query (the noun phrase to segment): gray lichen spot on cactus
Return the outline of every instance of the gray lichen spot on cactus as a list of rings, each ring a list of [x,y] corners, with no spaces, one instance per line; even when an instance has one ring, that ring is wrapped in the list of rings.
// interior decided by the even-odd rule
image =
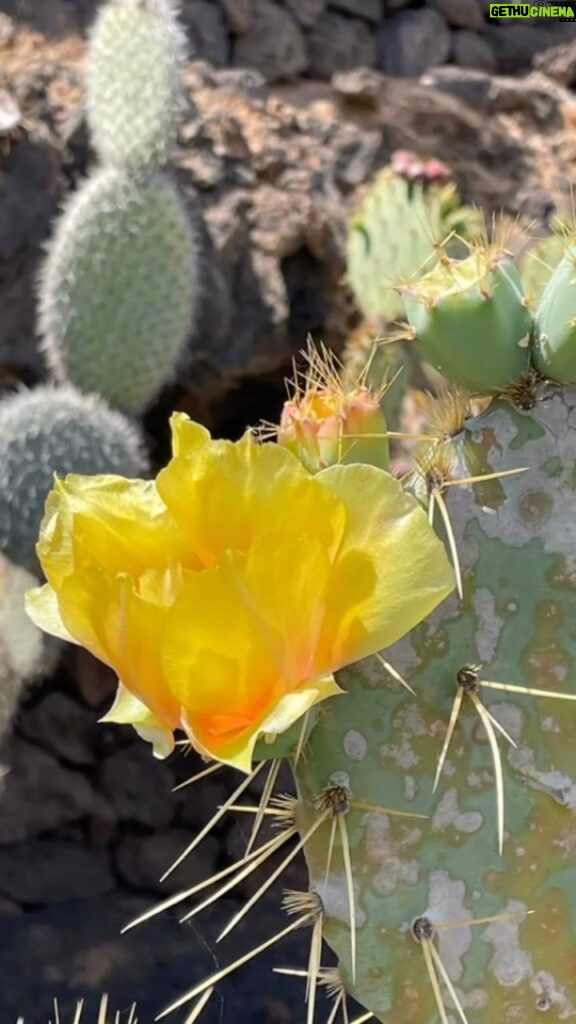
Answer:
[[[353,798],[346,820],[353,867],[357,912],[366,916],[357,933],[356,981],[352,982],[349,932],[343,915],[325,917],[324,936],[337,953],[347,989],[384,1024],[430,1024],[440,1018],[421,943],[413,941],[412,922],[425,917],[433,927],[432,945],[471,1024],[493,1024],[515,1019],[527,1022],[548,1011],[554,1020],[569,1020],[576,1012],[576,986],[573,954],[576,931],[576,768],[576,702],[561,697],[576,695],[576,631],[573,605],[576,588],[576,521],[573,513],[576,490],[576,391],[550,387],[528,412],[499,399],[454,441],[456,478],[527,467],[526,473],[450,488],[446,500],[463,568],[464,601],[452,597],[384,656],[417,691],[417,699],[388,679],[374,658],[339,673],[339,681],[349,694],[323,707],[295,773],[301,800],[300,827],[308,827],[317,815],[315,800],[335,771],[347,773]],[[502,764],[504,825],[502,854],[497,845],[494,751],[472,697],[492,716],[496,736]],[[325,872],[329,823],[323,824],[305,847],[312,886],[321,886]],[[437,792],[432,784],[458,686],[464,694]],[[341,888],[340,908],[347,906],[342,846],[336,837],[328,886]],[[448,989],[440,982],[448,1021],[461,1017]],[[368,746],[364,758],[355,758],[348,736],[362,734]],[[383,810],[361,811],[362,801]],[[394,812],[425,815],[412,820]]]

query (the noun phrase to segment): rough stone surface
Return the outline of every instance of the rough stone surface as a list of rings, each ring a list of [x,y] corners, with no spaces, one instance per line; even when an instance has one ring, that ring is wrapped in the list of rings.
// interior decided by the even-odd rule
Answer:
[[[491,76],[480,70],[447,66],[429,71],[420,79],[423,85],[448,94],[481,111],[486,111],[489,107],[492,88],[492,80]]]
[[[0,847],[0,892],[8,894],[22,905],[33,905],[57,903],[73,899],[83,899],[88,892],[93,897],[107,893],[115,888],[115,881],[108,865],[107,858],[103,852],[90,851],[75,843],[49,839],[40,839],[25,843],[16,843],[8,847]]]
[[[32,706],[22,718],[21,731],[26,738],[64,760],[76,765],[91,765],[96,762],[97,752],[94,741],[96,728],[95,716],[86,711],[71,697],[59,692],[47,693],[45,698]]]
[[[14,738],[8,745],[1,758],[10,768],[5,780],[0,800],[0,843],[5,844],[17,843],[37,836],[58,826],[67,825],[88,817],[109,820],[112,813],[110,807],[104,798],[95,792],[87,778],[81,772],[65,769],[46,753],[30,743]]]
[[[376,61],[376,45],[374,36],[365,23],[359,19],[345,17],[333,12],[327,12],[311,28],[308,37],[308,44],[310,59],[310,74],[316,78],[328,80],[336,73],[362,66],[373,67]]]
[[[58,170],[58,155],[53,145],[44,140],[24,137],[18,140],[18,144],[8,147],[8,153],[2,157],[2,178],[3,186],[0,190],[0,221],[2,225],[0,240],[0,260],[11,259],[28,246],[34,244],[44,233],[56,208],[53,194]],[[21,182],[20,191],[10,186],[15,179]],[[51,196],[52,202],[47,204],[46,195]],[[30,197],[28,203],[24,196]]]
[[[285,6],[289,9],[300,24],[305,27],[309,27],[314,24],[326,9],[327,0],[285,0]]]
[[[121,879],[132,889],[156,894],[162,897],[188,888],[206,877],[206,863],[217,862],[220,845],[214,837],[208,837],[200,850],[193,851],[174,872],[161,882],[162,877],[175,861],[193,841],[197,832],[188,831],[181,829],[173,829],[168,832],[152,834],[148,836],[128,835],[121,840],[115,852],[115,863]]]
[[[214,930],[223,928],[228,916],[239,906],[224,900],[211,911],[209,930],[205,918],[190,925],[180,925],[175,915],[164,914],[122,935],[121,929],[150,906],[149,899],[115,895],[110,897],[70,901],[21,916],[8,913],[1,915],[0,975],[11,982],[0,985],[0,1020],[12,1024],[22,1016],[28,1024],[45,1024],[53,1014],[53,997],[58,998],[61,1021],[72,1022],[77,1000],[84,998],[86,1024],[96,1021],[101,992],[108,992],[110,1009],[121,1013],[120,1020],[125,1023],[132,1003],[137,1001],[139,1022],[149,1024],[172,1001],[223,964],[238,957],[285,926],[286,918],[277,910],[277,894],[261,902],[258,908],[227,942],[225,951],[213,943]],[[302,990],[293,980],[272,973],[279,960],[279,948],[273,948],[226,982],[221,995],[214,997],[203,1017],[207,1024],[300,1024],[302,1017]],[[302,962],[302,935],[299,931],[282,942],[280,959],[288,964]],[[319,1013],[327,1020],[329,1005],[319,1000]]]
[[[564,44],[576,36],[576,23],[561,23],[544,27],[540,24],[527,24],[521,20],[505,22],[505,32],[502,24],[490,23],[486,30],[486,36],[494,50],[498,64],[498,70],[503,73],[510,74],[526,71],[530,68],[537,53],[560,43]]]
[[[443,64],[449,55],[451,42],[450,33],[444,20],[434,9],[406,10],[384,22],[379,34],[379,67],[385,74],[401,77],[418,77],[429,68]]]
[[[252,0],[221,0],[221,4],[223,8],[228,27],[234,34],[242,34],[248,31],[252,24],[254,16],[254,10]]]
[[[533,63],[534,68],[540,71],[555,81],[567,87],[573,87],[576,83],[576,39],[572,42],[560,44],[543,51],[535,56]]]
[[[142,743],[138,743],[117,752],[103,762],[99,770],[102,790],[115,810],[121,820],[138,823],[153,828],[163,828],[169,825],[172,820],[175,803],[171,788],[172,781],[168,767],[153,757],[151,747]]]
[[[225,65],[228,61],[229,55],[229,45],[224,14],[219,7],[207,0],[188,0],[182,11],[182,20],[188,32],[191,43],[191,52],[194,57],[206,60],[217,66]]]
[[[453,33],[452,40],[452,60],[461,67],[482,70],[488,72],[495,72],[497,63],[493,49],[487,40],[478,33],[464,29]]]
[[[454,27],[465,28],[473,30],[483,28],[485,23],[483,7],[481,0],[428,0],[428,5],[442,15],[448,24]]]
[[[382,91],[382,78],[378,73],[369,68],[362,67],[337,73],[333,76],[332,85],[336,94],[346,101],[370,108],[376,108]]]
[[[306,70],[308,62],[304,40],[299,27],[290,12],[269,0],[254,0],[254,15],[251,26],[245,33],[236,40],[233,50],[233,63],[239,66],[254,67],[262,73],[267,80],[274,81],[293,78]]]
[[[343,12],[352,16],[358,17],[377,24],[381,19],[383,12],[383,5],[382,0],[330,0],[330,6],[335,9]]]
[[[454,67],[442,67],[429,72],[421,79],[423,84],[458,97],[487,114],[505,114],[525,118],[532,124],[538,125],[543,132],[558,130],[563,121],[563,110],[572,107],[576,112],[576,105],[568,93],[560,87],[548,81],[545,77],[535,73],[521,81],[511,77],[501,76],[491,76],[479,71],[466,70]]]

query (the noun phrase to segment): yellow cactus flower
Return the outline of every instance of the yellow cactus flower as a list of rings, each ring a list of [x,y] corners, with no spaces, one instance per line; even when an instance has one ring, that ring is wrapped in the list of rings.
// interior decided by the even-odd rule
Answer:
[[[164,757],[172,747],[174,730],[182,729],[200,752],[248,772],[257,738],[282,733],[316,703],[340,692],[333,672],[394,643],[438,605],[454,588],[454,577],[443,548],[417,502],[387,473],[366,465],[335,466],[311,476],[290,452],[275,444],[258,444],[248,433],[240,442],[212,441],[209,433],[180,413],[172,417],[173,458],[154,483],[110,477],[68,477],[57,483],[48,500],[37,551],[48,582],[28,595],[28,614],[45,630],[85,646],[117,671],[120,681],[117,699],[106,720],[131,723]]]

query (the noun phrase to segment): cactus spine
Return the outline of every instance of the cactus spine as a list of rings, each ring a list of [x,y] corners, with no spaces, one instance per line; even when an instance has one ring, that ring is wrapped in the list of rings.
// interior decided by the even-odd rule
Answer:
[[[102,166],[91,174],[69,203],[57,225],[41,277],[39,309],[40,330],[48,363],[57,381],[68,380],[82,391],[98,393],[114,406],[136,412],[147,406],[174,374],[193,326],[198,304],[200,259],[198,235],[172,182],[160,169],[173,135],[179,102],[179,78],[183,49],[183,35],[170,0],[111,0],[101,10],[92,34],[89,52],[88,93],[89,123]]]
[[[432,270],[435,293],[429,316],[450,312],[434,326],[437,360],[476,389],[505,391],[480,417],[470,418],[466,399],[454,393],[448,421],[445,406],[436,420],[437,441],[422,452],[409,483],[451,537],[463,598],[452,597],[427,621],[385,654],[387,661],[414,692],[393,683],[375,658],[339,674],[348,697],[322,709],[294,770],[298,787],[298,826],[305,835],[318,819],[320,806],[331,813],[305,845],[311,887],[323,902],[323,934],[339,958],[338,976],[344,988],[381,1022],[490,1024],[511,1018],[532,1022],[541,1012],[560,1022],[576,1014],[576,991],[572,961],[576,916],[572,837],[576,823],[576,777],[573,754],[576,731],[576,643],[573,619],[576,496],[572,466],[576,440],[576,391],[567,385],[572,378],[573,262],[569,247],[545,291],[535,319],[528,322],[529,344],[517,345],[526,332],[526,305],[518,299],[518,280],[512,265],[507,266],[498,329],[479,343],[488,298],[458,284],[467,267]],[[559,360],[544,362],[553,326],[562,342]],[[423,295],[431,283],[424,278],[414,285]],[[562,383],[546,383],[542,369]],[[415,328],[420,341],[430,323]]]

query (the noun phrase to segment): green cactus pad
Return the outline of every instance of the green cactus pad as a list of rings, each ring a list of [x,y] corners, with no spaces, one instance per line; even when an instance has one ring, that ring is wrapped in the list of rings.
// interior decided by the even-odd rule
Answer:
[[[147,468],[147,462],[139,432],[122,414],[112,411],[96,397],[81,395],[71,387],[45,388],[17,394],[0,402],[0,550],[15,563],[37,573],[38,567],[35,550],[46,499],[53,486],[54,474],[64,475],[70,472],[84,474],[114,473],[136,478]]]
[[[533,358],[535,366],[542,375],[557,381],[569,383],[576,381],[576,247],[570,246],[552,274],[542,295],[536,314],[537,331]]]
[[[348,278],[364,317],[374,322],[395,320],[403,315],[403,305],[393,287],[396,282],[434,264],[436,246],[454,229],[467,236],[474,235],[477,230],[477,216],[470,207],[462,207],[454,186],[446,185],[427,187],[407,182],[388,167],[378,177],[361,201],[350,222],[347,246]]]
[[[498,401],[450,444],[454,478],[529,466],[529,472],[450,489],[446,498],[463,568],[464,601],[452,597],[427,621],[385,655],[416,692],[417,698],[390,680],[372,659],[338,675],[349,695],[324,705],[295,772],[300,796],[298,820],[301,833],[318,818],[318,799],[329,786],[348,786],[352,801],[346,817],[355,900],[357,958],[354,982],[351,961],[350,914],[341,834],[337,831],[330,871],[326,874],[331,825],[327,820],[305,846],[311,885],[324,904],[324,936],[337,954],[345,987],[384,1024],[428,1024],[466,1019],[471,1024],[570,1020],[576,1013],[576,874],[574,863],[576,844],[576,702],[483,686],[481,681],[576,695],[575,552],[573,450],[576,391],[554,389],[529,412],[520,412],[510,402]],[[517,746],[496,733],[502,761],[504,804],[504,849],[499,853],[494,758],[482,720],[470,695],[473,691]],[[464,1013],[462,1018],[441,975],[438,990],[445,1008],[441,1018],[421,942],[414,937],[413,924],[423,917],[432,927],[432,942]],[[459,681],[466,690],[436,792],[433,783]],[[428,816],[424,819],[396,817],[385,808]]]
[[[415,333],[415,344],[434,368],[459,385],[475,392],[490,393],[506,387],[521,378],[529,370],[532,321],[524,300],[517,268],[509,261],[479,250],[458,261],[446,257],[430,272],[403,290],[407,316]]]
[[[176,119],[180,104],[180,71],[186,48],[184,33],[178,23],[174,4],[169,0],[110,0],[100,10],[91,34],[89,43],[87,81],[87,114],[94,147],[103,163],[134,171],[143,170],[163,162],[174,136]]]
[[[530,247],[524,254],[519,263],[523,290],[527,300],[531,307],[535,306],[541,298],[553,272],[561,260],[566,250],[569,240],[567,229],[559,225],[557,230],[546,236],[535,239]]]
[[[40,294],[40,327],[47,359],[58,380],[68,380],[83,391],[97,393],[113,405],[136,410],[147,404],[173,375],[191,328],[198,294],[199,261],[198,244],[183,203],[170,180],[159,174],[137,185],[119,170],[98,170],[72,198],[57,227],[43,271]]]

